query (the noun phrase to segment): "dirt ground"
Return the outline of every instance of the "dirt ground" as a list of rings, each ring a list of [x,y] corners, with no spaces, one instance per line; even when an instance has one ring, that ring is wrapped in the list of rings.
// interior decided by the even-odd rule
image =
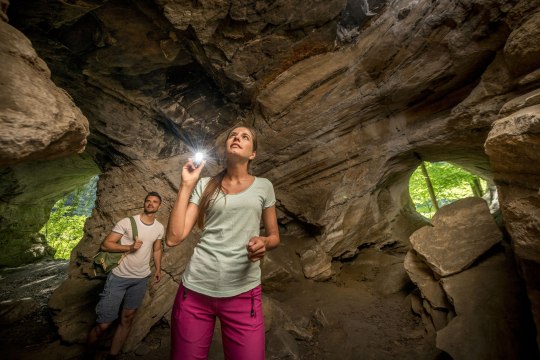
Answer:
[[[265,295],[276,301],[298,318],[311,318],[316,311],[323,314],[327,321],[311,339],[297,340],[298,353],[301,360],[359,359],[368,360],[383,359],[420,360],[447,359],[446,355],[436,349],[433,334],[427,334],[419,317],[412,313],[408,296],[410,289],[396,293],[382,295],[377,280],[384,269],[362,261],[352,261],[344,264],[338,277],[329,282],[316,282],[298,278],[279,291],[271,291]],[[61,344],[47,311],[46,302],[51,293],[66,277],[67,261],[44,261],[37,264],[11,269],[0,269],[0,301],[15,298],[32,297],[38,300],[39,307],[21,320],[8,326],[3,326],[0,332],[0,345],[3,350],[3,359],[79,359],[83,346]],[[170,342],[168,324],[164,320],[155,326],[135,352],[123,354],[121,359],[165,359],[169,357]],[[224,359],[218,342],[214,342],[209,360]],[[269,349],[267,358],[272,359],[277,352]],[[266,346],[280,346],[268,342]]]

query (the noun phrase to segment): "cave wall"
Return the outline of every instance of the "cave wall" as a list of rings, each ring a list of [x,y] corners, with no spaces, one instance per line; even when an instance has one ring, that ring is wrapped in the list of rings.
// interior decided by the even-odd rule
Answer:
[[[56,200],[88,181],[98,170],[90,158],[76,155],[84,150],[89,132],[88,120],[65,91],[57,86],[51,79],[51,73],[47,65],[36,53],[29,39],[22,33],[7,23],[6,11],[7,3],[2,1],[0,27],[0,61],[3,65],[0,74],[0,83],[2,90],[0,97],[0,173],[2,177],[0,184],[0,266],[14,266],[33,261],[51,253],[45,241],[38,233],[44,223],[48,220],[50,211]]]
[[[218,168],[217,149],[220,134],[240,121],[254,125],[260,132],[260,146],[253,173],[271,179],[276,189],[281,224],[297,220],[318,233],[316,251],[325,259],[306,276],[320,280],[331,278],[336,260],[354,257],[362,246],[407,248],[409,235],[426,222],[414,212],[407,190],[408,178],[421,161],[450,161],[495,182],[500,192],[502,212],[526,281],[537,324],[540,328],[537,275],[539,267],[538,222],[538,88],[540,83],[538,38],[540,1],[492,0],[456,1],[368,1],[371,10],[362,9],[363,1],[193,1],[29,1],[21,0],[9,5],[9,21],[32,40],[32,44],[51,69],[54,82],[68,92],[89,122],[87,152],[101,169],[97,206],[86,225],[84,238],[72,254],[69,279],[50,300],[63,339],[82,342],[93,315],[87,300],[101,282],[89,279],[88,262],[116,220],[139,210],[145,191],[159,190],[166,199],[159,218],[165,223],[175,194],[181,162],[197,147],[207,148],[217,159],[207,171],[209,175]],[[191,251],[190,242],[165,254],[168,278],[145,298],[144,308],[154,315],[148,319],[137,318],[142,332],[129,339],[131,348],[168,309],[172,295]]]

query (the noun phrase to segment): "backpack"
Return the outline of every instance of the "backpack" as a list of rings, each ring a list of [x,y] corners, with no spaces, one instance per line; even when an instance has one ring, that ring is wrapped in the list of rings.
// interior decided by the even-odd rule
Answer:
[[[112,252],[101,250],[93,257],[93,267],[95,275],[99,273],[103,274],[107,274],[114,268],[119,265],[128,252]],[[134,240],[138,238],[138,231],[136,223],[134,217],[129,217],[131,224],[132,229],[133,239]]]

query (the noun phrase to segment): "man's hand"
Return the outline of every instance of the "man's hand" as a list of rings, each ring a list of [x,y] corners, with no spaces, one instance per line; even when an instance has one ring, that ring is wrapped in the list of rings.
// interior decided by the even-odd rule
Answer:
[[[160,269],[157,269],[155,272],[154,276],[155,278],[155,283],[159,283],[161,279],[161,273]]]
[[[263,258],[265,254],[266,250],[266,241],[264,237],[252,237],[248,243],[247,245],[248,257],[250,261],[255,262]]]
[[[135,242],[130,246],[130,252],[134,252],[138,250],[142,246],[143,242],[137,238]]]

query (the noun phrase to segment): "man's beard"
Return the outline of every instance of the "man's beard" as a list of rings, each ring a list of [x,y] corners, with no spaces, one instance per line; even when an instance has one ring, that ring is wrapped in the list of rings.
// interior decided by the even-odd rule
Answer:
[[[145,208],[144,211],[144,213],[148,215],[152,215],[156,213],[159,210],[155,209],[149,210]]]

